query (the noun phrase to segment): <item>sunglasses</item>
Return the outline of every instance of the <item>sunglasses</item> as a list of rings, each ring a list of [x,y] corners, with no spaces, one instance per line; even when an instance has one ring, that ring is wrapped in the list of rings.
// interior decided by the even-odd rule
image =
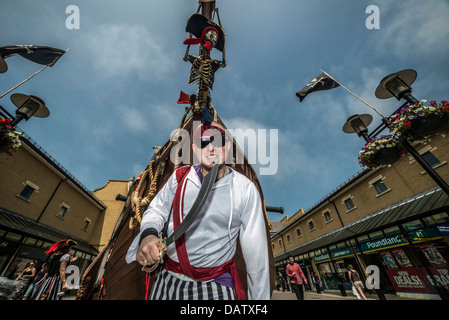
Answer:
[[[216,148],[220,148],[224,146],[226,142],[226,137],[222,136],[218,136],[221,137],[217,139],[213,138],[216,136],[209,136],[207,137],[201,137],[201,139],[196,139],[194,142],[196,146],[202,149],[203,149],[209,145],[209,144],[213,144],[211,145]]]

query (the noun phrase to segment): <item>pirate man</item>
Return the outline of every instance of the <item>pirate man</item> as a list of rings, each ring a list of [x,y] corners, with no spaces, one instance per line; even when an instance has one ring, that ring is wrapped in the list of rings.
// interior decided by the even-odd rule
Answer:
[[[166,248],[165,264],[157,275],[150,294],[151,299],[195,300],[210,299],[270,299],[269,262],[265,223],[260,196],[254,184],[248,178],[225,165],[226,156],[231,150],[232,144],[222,126],[212,121],[211,125],[200,125],[194,133],[193,153],[201,164],[180,168],[174,173],[152,201],[143,215],[140,232],[131,244],[126,257],[128,263],[135,261],[142,265],[151,265],[159,258],[161,243],[158,235],[168,219],[168,237],[172,234],[189,211],[198,195],[203,180],[208,175],[215,164],[220,164],[216,180],[206,201],[193,222],[181,237]],[[247,270],[247,293],[243,288],[234,259],[238,238]]]

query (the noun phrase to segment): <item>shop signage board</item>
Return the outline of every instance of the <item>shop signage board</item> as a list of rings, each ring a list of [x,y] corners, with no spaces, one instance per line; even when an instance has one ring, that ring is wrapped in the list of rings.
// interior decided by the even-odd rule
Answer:
[[[449,225],[447,224],[443,225],[437,226],[435,228],[440,235],[445,236],[449,236]]]
[[[386,249],[401,246],[407,245],[408,243],[404,237],[400,233],[392,236],[386,237],[379,239],[360,244],[363,252],[368,252]],[[412,231],[410,234],[413,243],[419,242],[426,241],[440,237],[440,235],[432,228],[422,229],[424,230]]]
[[[429,267],[429,268],[437,282],[447,290],[449,290],[449,267],[447,266],[436,266],[432,267]],[[420,268],[421,271],[425,276],[430,284],[433,286],[434,284],[431,277],[430,276],[424,268]]]
[[[432,279],[425,269],[421,267],[419,270],[416,268],[412,268],[390,269],[386,271],[396,291],[403,292],[408,292],[431,293],[431,292],[427,284],[430,284],[434,286]],[[447,290],[449,289],[449,266],[440,266],[438,267],[430,267],[430,269],[437,282]],[[427,282],[424,281],[423,275]]]
[[[332,256],[333,259],[337,259],[342,258],[353,255],[353,251],[349,248],[347,248],[343,249],[334,251],[331,252]],[[325,253],[327,254],[324,254],[314,257],[314,262],[316,263],[323,262],[327,261],[331,259],[331,257],[329,253]],[[358,250],[355,251],[358,253]]]
[[[396,291],[403,292],[409,292],[430,293],[430,291],[418,269],[414,268],[404,268],[400,269],[390,269],[386,271]]]

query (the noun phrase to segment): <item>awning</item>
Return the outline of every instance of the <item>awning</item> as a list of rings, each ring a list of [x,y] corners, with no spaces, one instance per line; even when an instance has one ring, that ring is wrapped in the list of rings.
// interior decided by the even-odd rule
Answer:
[[[13,232],[36,238],[45,241],[53,243],[68,238],[75,240],[78,244],[72,248],[85,253],[95,255],[99,254],[97,250],[87,242],[49,226],[37,222],[31,219],[12,212],[6,209],[0,207],[0,228],[13,231]]]
[[[275,260],[284,259],[291,255],[303,254],[330,245],[363,235],[377,230],[409,221],[417,218],[431,215],[442,211],[449,210],[449,196],[438,187],[434,188],[409,198],[359,219],[331,232],[310,241],[292,249],[275,257]]]

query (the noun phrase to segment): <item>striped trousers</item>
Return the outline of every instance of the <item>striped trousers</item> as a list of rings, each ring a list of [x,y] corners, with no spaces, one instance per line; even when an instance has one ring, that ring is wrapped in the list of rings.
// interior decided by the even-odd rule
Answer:
[[[55,276],[49,276],[49,277],[45,279],[39,288],[39,289],[32,298],[34,300],[61,300],[59,299],[61,298],[56,295],[61,291],[62,286],[62,282],[59,276],[53,277]]]
[[[165,268],[161,268],[157,275],[151,290],[150,297],[151,300],[235,300],[235,293],[234,289],[211,281],[184,281],[170,274]]]

